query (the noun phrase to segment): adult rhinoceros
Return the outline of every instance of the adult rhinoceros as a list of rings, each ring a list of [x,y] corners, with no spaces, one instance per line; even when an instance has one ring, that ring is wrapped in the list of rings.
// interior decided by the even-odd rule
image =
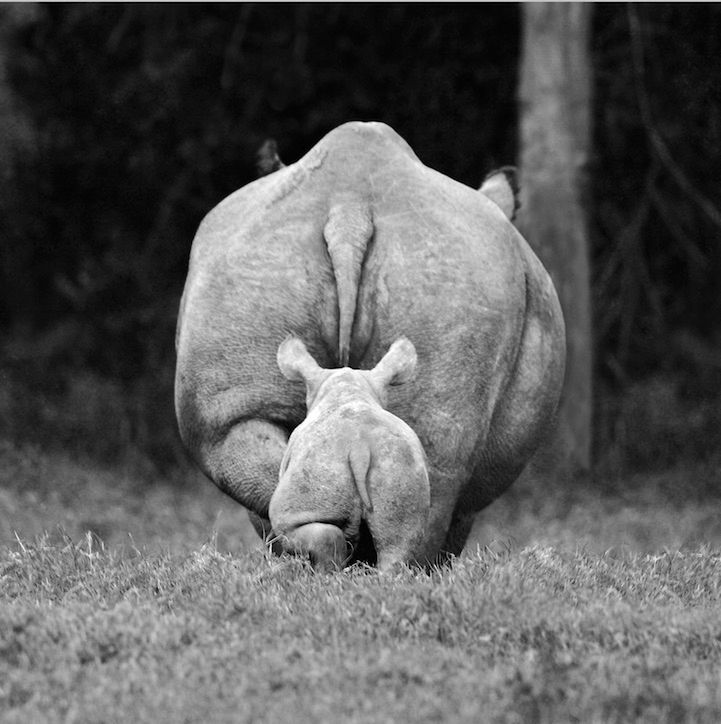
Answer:
[[[289,334],[299,337],[320,366],[373,369],[395,340],[404,335],[415,345],[418,362],[414,382],[391,389],[387,409],[410,425],[426,450],[431,506],[420,558],[430,559],[461,552],[476,513],[503,492],[521,472],[550,422],[558,401],[564,370],[565,346],[563,316],[549,275],[504,212],[497,178],[487,196],[422,165],[406,142],[385,124],[352,122],[333,130],[298,162],[248,184],[218,204],[202,222],[193,243],[177,331],[176,410],[183,442],[206,475],[220,488],[247,508],[259,535],[270,535],[269,509],[288,438],[305,417],[305,389],[283,378],[276,364],[277,347]],[[354,548],[372,559],[368,528],[361,526]]]

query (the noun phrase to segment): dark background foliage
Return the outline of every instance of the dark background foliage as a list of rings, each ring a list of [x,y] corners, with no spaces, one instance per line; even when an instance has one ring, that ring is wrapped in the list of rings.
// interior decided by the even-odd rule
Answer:
[[[109,456],[118,440],[143,447],[157,461],[179,456],[172,418],[173,333],[191,242],[200,220],[220,199],[255,178],[255,153],[266,137],[276,138],[284,161],[294,162],[328,131],[347,120],[382,120],[396,129],[427,165],[474,187],[493,166],[515,162],[520,11],[516,4],[43,4],[9,41],[9,79],[33,139],[28,150],[18,157],[12,183],[2,194],[0,309],[4,342],[2,363],[5,377],[14,381],[8,404],[25,431],[53,430],[60,445],[83,437],[84,428],[52,423],[54,406],[95,399],[91,418],[102,417]],[[600,448],[645,434],[633,424],[656,413],[627,392],[649,379],[663,410],[701,418],[696,428],[662,419],[659,449],[668,451],[667,438],[695,454],[720,441],[707,431],[721,427],[711,400],[721,392],[719,338],[721,258],[721,205],[718,200],[721,160],[721,6],[714,4],[595,4],[593,29],[594,149],[587,195],[591,233]],[[660,460],[653,445],[644,453],[624,452],[632,464]],[[92,453],[105,449],[92,435]],[[44,402],[35,408],[27,402],[30,395]]]

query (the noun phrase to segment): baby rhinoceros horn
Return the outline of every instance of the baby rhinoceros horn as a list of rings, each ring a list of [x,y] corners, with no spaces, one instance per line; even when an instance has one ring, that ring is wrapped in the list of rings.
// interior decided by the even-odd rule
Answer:
[[[278,364],[283,376],[292,381],[303,381],[306,386],[307,418],[292,433],[281,465],[278,486],[271,500],[269,513],[273,528],[286,550],[308,556],[316,568],[342,567],[351,557],[347,553],[358,543],[362,521],[366,524],[372,538],[379,568],[384,569],[418,559],[423,551],[430,505],[430,490],[423,447],[411,427],[386,409],[389,387],[409,382],[413,377],[417,362],[415,347],[407,338],[397,339],[373,370],[325,369],[320,367],[299,338],[289,336],[278,348]]]

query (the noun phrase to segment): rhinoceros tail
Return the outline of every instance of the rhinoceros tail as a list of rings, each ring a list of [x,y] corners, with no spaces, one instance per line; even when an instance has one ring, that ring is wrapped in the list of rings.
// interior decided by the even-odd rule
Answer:
[[[323,232],[331,260],[337,288],[339,321],[338,328],[338,360],[343,367],[349,364],[351,335],[356,309],[362,267],[368,244],[373,234],[373,224],[370,209],[367,204],[353,199],[345,199],[331,205],[327,222]]]
[[[360,497],[363,504],[368,511],[372,511],[372,505],[368,489],[367,481],[371,463],[371,458],[370,447],[364,439],[358,438],[356,442],[352,445],[349,454],[349,462],[354,480]]]

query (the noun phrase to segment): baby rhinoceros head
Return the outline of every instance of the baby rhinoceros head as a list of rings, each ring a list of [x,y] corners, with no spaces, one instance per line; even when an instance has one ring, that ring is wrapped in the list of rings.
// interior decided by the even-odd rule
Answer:
[[[292,433],[281,465],[279,483],[270,503],[270,517],[273,528],[286,550],[309,556],[314,567],[326,569],[343,566],[369,543],[360,539],[369,531],[378,566],[382,570],[418,559],[423,548],[430,506],[430,491],[424,451],[416,434],[405,422],[385,409],[389,387],[410,381],[415,373],[416,353],[413,344],[406,338],[397,339],[373,370],[324,369],[317,364],[300,339],[290,336],[278,347],[278,365],[285,378],[306,384],[307,418]]]

